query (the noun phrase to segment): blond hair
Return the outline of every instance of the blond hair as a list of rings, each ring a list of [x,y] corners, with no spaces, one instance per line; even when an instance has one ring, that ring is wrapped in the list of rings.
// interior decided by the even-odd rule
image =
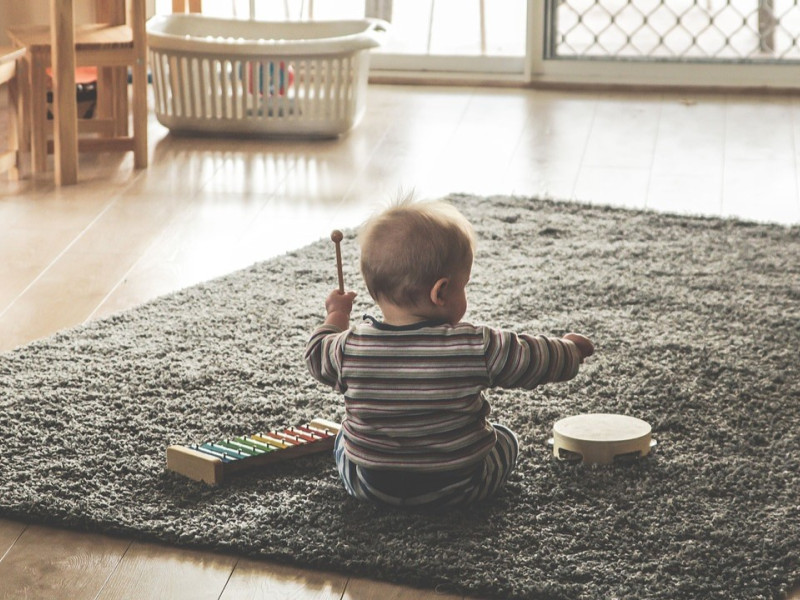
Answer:
[[[384,299],[400,306],[414,305],[427,296],[436,281],[444,277],[452,277],[461,269],[471,266],[474,247],[474,234],[471,224],[454,206],[444,201],[415,202],[408,196],[368,220],[362,227],[359,236],[361,251],[361,271],[370,295],[377,301]]]

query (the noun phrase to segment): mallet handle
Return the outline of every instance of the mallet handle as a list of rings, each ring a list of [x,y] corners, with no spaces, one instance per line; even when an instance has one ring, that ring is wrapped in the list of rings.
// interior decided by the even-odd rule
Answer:
[[[338,278],[339,292],[343,294],[345,290],[344,289],[342,262],[340,243],[343,238],[342,232],[338,230],[334,230],[331,234],[331,238],[335,245],[337,272]]]

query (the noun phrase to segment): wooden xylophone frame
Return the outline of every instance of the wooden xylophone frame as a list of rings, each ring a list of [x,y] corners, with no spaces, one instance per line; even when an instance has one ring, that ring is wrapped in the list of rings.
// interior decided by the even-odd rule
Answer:
[[[213,485],[217,485],[233,474],[251,470],[273,463],[308,455],[332,450],[336,436],[340,428],[340,424],[324,419],[314,419],[306,425],[246,436],[239,436],[215,442],[207,442],[202,444],[178,445],[170,445],[166,451],[167,469],[192,479]]]

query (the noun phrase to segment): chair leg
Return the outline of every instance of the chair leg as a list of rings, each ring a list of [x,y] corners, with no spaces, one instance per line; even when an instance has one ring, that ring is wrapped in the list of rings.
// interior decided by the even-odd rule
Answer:
[[[115,67],[113,71],[112,83],[113,91],[111,95],[113,99],[113,114],[115,122],[115,135],[118,137],[127,137],[129,134],[129,126],[128,122],[129,116],[128,93],[127,67]]]
[[[106,67],[98,67],[97,90],[97,102],[95,112],[97,119],[111,119],[114,113],[113,98],[113,69]],[[106,135],[113,135],[112,132]]]
[[[17,65],[16,108],[17,128],[20,152],[30,152],[30,121],[29,116],[30,108],[30,83],[28,58],[27,56],[18,61]]]
[[[9,151],[13,153],[13,161],[8,170],[8,178],[11,180],[17,180],[19,176],[20,158],[18,128],[19,124],[18,111],[19,101],[18,80],[15,78],[8,82],[10,119],[9,117],[8,145]]]
[[[147,69],[145,60],[141,60],[132,67],[133,85],[133,128],[134,150],[134,168],[146,168],[148,164],[148,152],[147,133],[148,121],[147,86]]]
[[[73,1],[51,2],[51,21],[54,25],[51,29],[51,49],[54,125],[55,171],[55,180],[57,185],[69,185],[77,183],[77,161],[78,157],[77,132],[77,104],[75,80],[76,59],[75,54]]]
[[[45,70],[47,65],[42,56],[38,54],[33,56],[29,71],[30,83],[29,89],[30,95],[27,105],[30,109],[29,121],[30,125],[30,140],[32,167],[33,173],[40,173],[46,171],[47,165],[47,135],[46,74]]]

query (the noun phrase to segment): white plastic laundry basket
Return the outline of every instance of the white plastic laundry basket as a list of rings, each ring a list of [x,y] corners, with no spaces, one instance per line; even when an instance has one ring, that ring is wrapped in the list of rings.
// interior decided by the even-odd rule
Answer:
[[[148,40],[157,120],[171,130],[256,135],[338,136],[355,126],[364,112],[370,49],[378,46],[387,24],[379,20],[296,22],[267,22],[220,19],[187,14],[152,17],[147,24]]]

